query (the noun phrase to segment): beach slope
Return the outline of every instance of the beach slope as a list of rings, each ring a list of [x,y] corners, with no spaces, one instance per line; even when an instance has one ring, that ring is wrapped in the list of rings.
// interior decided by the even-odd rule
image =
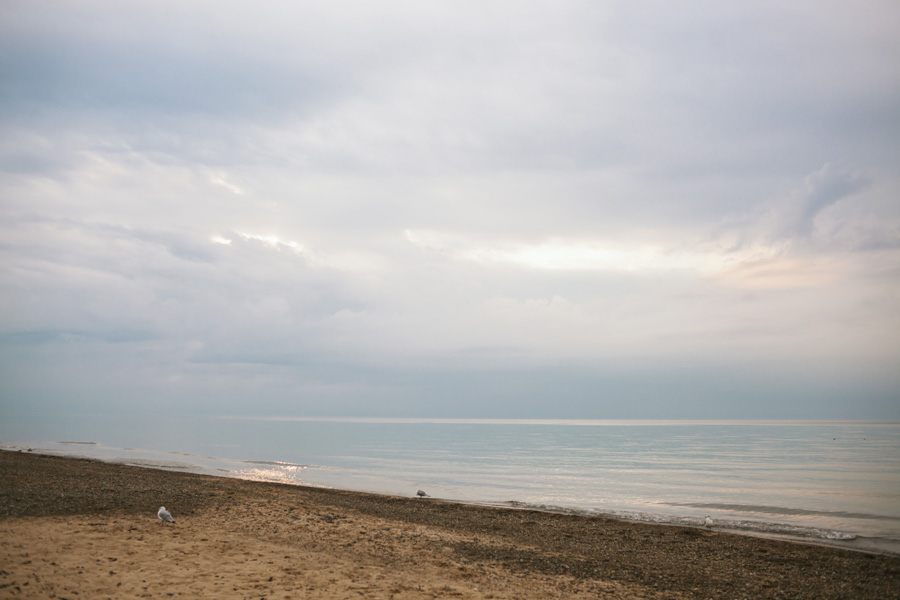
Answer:
[[[392,497],[213,477],[20,452],[0,452],[0,597],[5,598],[462,598],[526,599],[559,598],[896,598],[900,593],[900,557],[726,534],[721,532],[510,509],[470,506],[425,499]],[[155,513],[164,504],[177,522],[164,524]]]

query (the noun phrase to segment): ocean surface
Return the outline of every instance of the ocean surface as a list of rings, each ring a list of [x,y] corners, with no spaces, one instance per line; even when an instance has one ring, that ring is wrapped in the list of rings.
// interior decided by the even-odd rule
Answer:
[[[421,488],[434,498],[620,518],[632,520],[698,526],[710,514],[716,529],[900,553],[900,423],[804,422],[569,421],[238,418],[138,415],[64,415],[5,419],[0,425],[0,448],[99,459],[112,462],[250,479],[410,496]]]

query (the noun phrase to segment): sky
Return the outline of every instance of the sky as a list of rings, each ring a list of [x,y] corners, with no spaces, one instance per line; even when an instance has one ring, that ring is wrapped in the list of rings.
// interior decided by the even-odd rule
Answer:
[[[164,411],[181,414],[402,417],[656,419],[900,419],[900,5],[895,0],[756,2],[452,1],[76,1],[3,0],[0,11],[0,414]]]

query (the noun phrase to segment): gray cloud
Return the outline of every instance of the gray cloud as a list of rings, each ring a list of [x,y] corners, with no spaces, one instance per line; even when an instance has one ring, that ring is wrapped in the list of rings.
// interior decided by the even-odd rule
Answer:
[[[860,174],[853,172],[839,171],[830,164],[827,164],[819,171],[806,177],[806,188],[798,226],[802,232],[807,233],[812,229],[814,219],[823,210],[838,201],[851,195],[866,186],[867,182]]]
[[[238,20],[223,24],[223,30],[209,25],[219,6],[197,4],[182,10],[166,10],[139,2],[128,8],[105,2],[56,5],[53,18],[44,18],[20,3],[13,3],[4,20],[3,85],[7,116],[50,110],[125,112],[149,118],[179,115],[179,120],[205,114],[245,118],[250,114],[264,115],[273,110],[299,110],[331,95],[340,82],[322,73],[300,43],[282,48],[287,32],[273,39],[247,36],[247,29]]]
[[[5,358],[9,402],[60,406],[69,395],[88,408],[167,398],[174,407],[240,413],[252,397],[258,410],[296,414],[626,417],[896,416],[889,365],[896,362],[897,311],[889,301],[897,292],[898,194],[898,8],[875,0],[863,6],[668,4],[633,6],[490,2],[310,5],[196,3],[183,7],[100,1],[44,7],[30,2],[10,2],[0,25],[0,240],[0,348]]]

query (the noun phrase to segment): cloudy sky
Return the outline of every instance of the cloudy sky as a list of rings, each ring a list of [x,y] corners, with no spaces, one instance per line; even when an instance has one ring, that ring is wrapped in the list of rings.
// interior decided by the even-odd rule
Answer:
[[[182,413],[339,416],[606,418],[900,418],[900,5],[895,0],[756,2],[453,1],[214,2],[5,0],[0,8],[0,398],[3,411],[131,411],[154,405]]]

